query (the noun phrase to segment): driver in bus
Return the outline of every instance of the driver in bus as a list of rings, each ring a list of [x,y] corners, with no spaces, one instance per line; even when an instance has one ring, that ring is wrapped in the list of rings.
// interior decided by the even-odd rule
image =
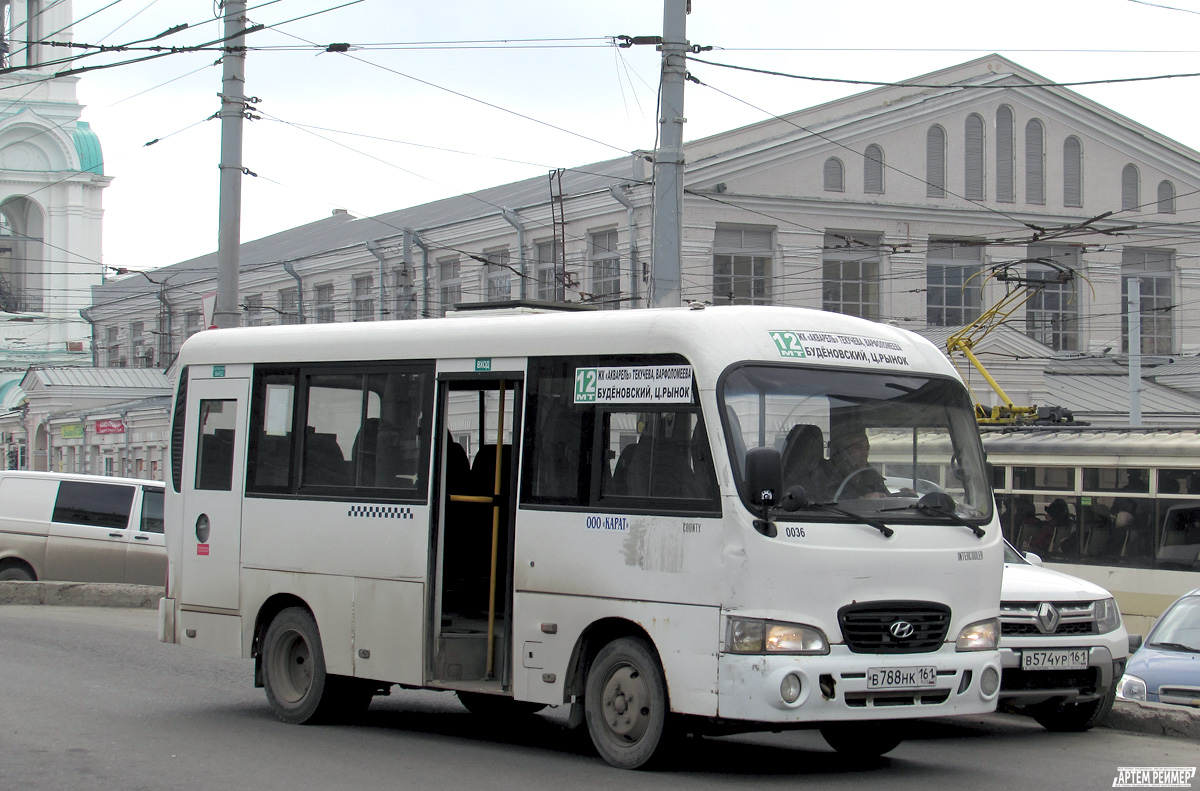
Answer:
[[[830,435],[830,488],[837,499],[854,499],[887,497],[889,492],[881,472],[869,465],[870,444],[864,428],[860,426],[846,426]]]

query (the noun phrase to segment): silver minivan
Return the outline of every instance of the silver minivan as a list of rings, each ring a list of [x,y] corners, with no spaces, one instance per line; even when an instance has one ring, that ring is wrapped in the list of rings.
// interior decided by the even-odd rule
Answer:
[[[156,585],[165,585],[166,563],[163,521],[163,483],[154,481],[50,472],[0,471],[0,580],[37,581],[121,582]]]

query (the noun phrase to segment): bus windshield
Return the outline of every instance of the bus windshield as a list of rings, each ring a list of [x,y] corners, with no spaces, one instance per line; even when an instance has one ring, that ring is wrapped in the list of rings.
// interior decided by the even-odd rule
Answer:
[[[844,509],[890,521],[937,521],[929,509],[915,507],[921,496],[940,491],[953,498],[955,517],[983,521],[991,519],[992,503],[972,406],[964,389],[954,380],[916,375],[744,364],[724,376],[720,396],[734,469],[743,495],[746,449],[772,446],[781,452],[784,491],[801,485],[810,503],[836,503]],[[791,514],[779,512],[779,519],[838,519],[826,510],[801,510]]]

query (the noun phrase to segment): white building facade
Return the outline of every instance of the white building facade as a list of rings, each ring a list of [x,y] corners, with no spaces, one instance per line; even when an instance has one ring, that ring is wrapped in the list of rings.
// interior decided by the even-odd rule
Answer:
[[[104,175],[104,160],[97,136],[81,118],[83,109],[76,97],[77,77],[50,78],[61,66],[42,66],[64,50],[52,49],[43,41],[70,42],[73,17],[71,0],[0,0],[0,62],[13,70],[0,73],[0,90],[8,99],[0,109],[0,323],[0,370],[22,371],[30,365],[89,364],[91,328],[79,312],[90,303],[90,287],[104,282],[101,245],[102,192],[112,179]]]
[[[1009,341],[993,339],[984,356],[1016,403],[1045,403],[1052,394],[1042,373],[1051,358],[1126,353],[1126,295],[1135,280],[1141,293],[1141,351],[1149,357],[1200,353],[1200,327],[1180,317],[1200,297],[1199,228],[1189,220],[1200,203],[1200,154],[995,55],[687,144],[681,289],[684,302],[781,304],[820,308],[898,324],[943,339],[1003,296],[1008,285],[987,274],[999,271],[1050,282],[1008,318]],[[340,214],[241,246],[240,299],[244,325],[437,318],[458,304],[526,299],[577,303],[607,310],[646,307],[650,292],[651,154],[636,151],[631,158],[592,165],[370,218]],[[87,315],[94,323],[97,366],[169,366],[184,339],[203,328],[202,298],[217,289],[215,254],[95,287]],[[996,398],[971,373],[980,400],[990,405]]]

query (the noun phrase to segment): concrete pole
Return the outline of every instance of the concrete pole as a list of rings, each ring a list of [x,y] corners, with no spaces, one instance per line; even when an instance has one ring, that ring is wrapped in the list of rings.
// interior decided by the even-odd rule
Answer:
[[[1140,300],[1140,279],[1136,276],[1127,278],[1127,305],[1129,386],[1130,426],[1142,426],[1141,394],[1141,333]]]
[[[684,168],[683,136],[686,57],[689,47],[686,37],[686,18],[689,0],[664,0],[664,29],[662,50],[660,145],[655,156],[654,181],[653,243],[651,269],[650,300],[652,307],[680,306],[681,298],[682,212]]]
[[[221,125],[220,197],[219,213],[217,295],[212,321],[219,329],[240,326],[241,313],[238,302],[239,292],[242,153],[242,129],[245,110],[245,24],[246,0],[225,0],[224,30],[226,38],[223,59],[223,76],[220,113]]]

